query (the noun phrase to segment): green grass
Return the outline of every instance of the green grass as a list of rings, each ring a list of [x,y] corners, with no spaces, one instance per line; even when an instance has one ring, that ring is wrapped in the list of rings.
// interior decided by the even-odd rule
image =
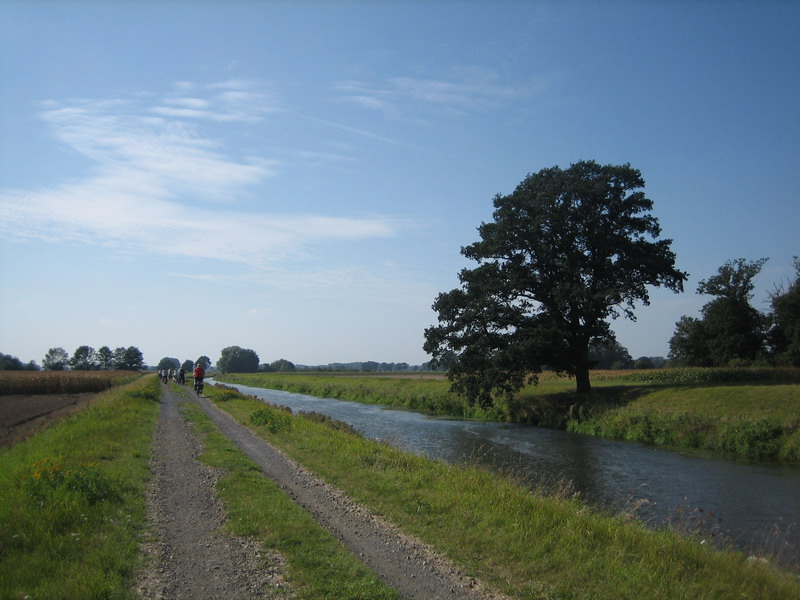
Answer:
[[[241,422],[250,424],[261,435],[323,478],[464,566],[466,571],[516,598],[606,598],[618,600],[648,598],[749,599],[800,598],[800,583],[797,576],[734,552],[715,550],[700,541],[668,530],[654,531],[624,518],[593,511],[574,498],[556,498],[533,492],[484,469],[457,467],[415,456],[331,426],[312,416],[292,416],[290,425],[272,433],[267,425],[252,425],[251,416],[265,406],[257,401],[225,392],[227,399],[220,404]],[[210,386],[211,396],[221,392]],[[247,512],[238,518],[248,519]]]
[[[267,548],[283,556],[287,565],[287,578],[297,598],[313,600],[322,600],[328,598],[362,600],[381,600],[398,599],[399,595],[385,584],[303,509],[297,505],[226,438],[218,433],[215,427],[196,404],[184,404],[182,409],[203,441],[201,460],[225,472],[219,480],[217,490],[228,512],[227,525],[235,535],[254,537]],[[260,407],[261,428],[268,430],[280,429],[274,419],[263,419],[270,411]],[[274,410],[285,427],[292,420],[285,412]]]
[[[135,570],[139,563],[138,545],[145,520],[144,491],[147,478],[150,440],[159,409],[160,388],[155,377],[147,377],[106,392],[82,412],[9,449],[0,450],[0,569],[0,598],[81,599],[134,598],[130,591]]]
[[[800,385],[790,384],[643,385],[639,384],[613,385],[614,381],[609,381],[607,386],[596,386],[590,397],[578,400],[572,395],[563,393],[532,395],[527,399],[527,406],[541,407],[542,415],[550,411],[567,430],[611,438],[685,448],[696,448],[750,458],[800,462]]]
[[[318,416],[273,418],[263,404],[228,392],[221,406],[331,483],[464,565],[465,570],[518,598],[800,598],[800,585],[797,576],[733,552],[720,552],[669,531],[652,531],[623,518],[592,511],[574,499],[546,497],[479,468],[460,468],[430,461],[366,440]],[[151,436],[158,413],[159,384],[152,376],[104,393],[93,406],[0,454],[0,598],[92,599],[136,597],[131,590],[135,569],[141,565],[138,547],[145,528],[144,500]],[[219,492],[228,508],[230,528],[239,535],[252,535],[287,558],[291,583],[301,598],[392,598],[397,596],[381,583],[221,437],[195,408],[190,417],[203,432],[205,459],[228,472],[219,480]],[[210,394],[226,393],[209,386]]]
[[[216,377],[221,381],[290,391],[325,397],[395,406],[442,415],[502,420],[563,429],[610,438],[687,448],[696,448],[751,458],[800,462],[800,369],[745,368],[707,369],[694,368],[633,371],[592,371],[593,391],[585,395],[574,394],[574,381],[549,373],[541,374],[538,385],[526,387],[512,399],[498,398],[493,408],[485,411],[472,407],[449,391],[449,382],[441,379],[425,379],[415,376],[280,374],[231,374]]]
[[[449,392],[449,382],[440,378],[435,379],[410,376],[405,377],[355,374],[344,375],[293,373],[250,373],[246,374],[215,374],[215,380],[257,387],[265,387],[316,396],[367,403],[382,404],[443,415],[458,416],[471,416],[473,411],[463,400]]]

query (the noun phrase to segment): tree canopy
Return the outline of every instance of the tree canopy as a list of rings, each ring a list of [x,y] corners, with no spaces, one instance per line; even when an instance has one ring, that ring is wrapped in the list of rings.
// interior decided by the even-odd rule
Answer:
[[[676,268],[670,240],[658,240],[661,232],[657,219],[649,213],[654,203],[644,195],[642,174],[628,165],[600,165],[593,161],[581,161],[565,169],[552,167],[527,176],[510,196],[495,195],[493,221],[479,225],[480,240],[460,250],[464,256],[479,263],[477,267],[459,272],[461,287],[439,295],[432,306],[438,314],[438,325],[425,329],[425,349],[435,360],[451,360],[449,374],[455,390],[482,404],[490,403],[494,393],[512,394],[534,378],[543,364],[576,376],[576,391],[589,392],[590,343],[614,341],[608,320],[622,315],[633,320],[635,303],[649,304],[648,286],[664,286],[679,293],[687,276]]]
[[[754,287],[753,280],[759,273],[767,259],[763,258],[753,261],[741,258],[724,263],[713,276],[698,283],[697,293],[714,297],[701,308],[701,319],[685,316],[677,323],[675,332],[670,341],[670,359],[679,364],[689,366],[725,366],[738,363],[751,363],[764,353],[767,319],[750,304]]]
[[[69,363],[69,356],[63,348],[59,347],[55,347],[49,349],[42,361],[43,368],[46,370],[64,370]]]
[[[772,311],[772,326],[769,332],[770,344],[777,363],[800,367],[800,258],[794,256],[795,280],[789,283],[788,288],[778,287],[770,296]]]
[[[272,362],[272,363],[261,365],[260,370],[268,372],[296,372],[296,366],[291,361],[282,358]]]
[[[107,346],[103,346],[97,350],[95,357],[98,367],[103,370],[108,370],[113,369],[114,365],[114,354],[112,350]]]
[[[127,348],[121,347],[116,348],[114,352],[114,364],[116,369],[125,370],[138,370],[144,368],[144,362],[142,353],[137,347],[131,346]]]
[[[23,370],[35,371],[39,369],[38,365],[36,365],[35,361],[30,361],[29,363],[25,364],[16,356],[0,353],[0,371]]]
[[[217,368],[223,373],[236,373],[257,372],[259,365],[259,358],[257,354],[254,350],[241,348],[238,346],[231,346],[222,349],[220,358],[216,364]]]
[[[82,345],[77,348],[69,362],[70,366],[75,370],[93,370],[98,368],[96,357],[96,351],[91,347],[87,345]]]
[[[164,357],[158,362],[157,369],[161,370],[178,369],[181,363],[179,359],[172,357]]]

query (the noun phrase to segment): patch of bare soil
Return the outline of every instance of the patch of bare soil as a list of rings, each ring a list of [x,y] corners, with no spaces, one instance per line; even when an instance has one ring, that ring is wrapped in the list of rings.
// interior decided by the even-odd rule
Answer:
[[[265,555],[254,542],[234,538],[223,530],[224,513],[214,493],[216,475],[197,460],[198,443],[180,416],[175,393],[164,387],[162,411],[152,457],[154,477],[149,503],[151,520],[154,526],[154,539],[145,550],[152,556],[151,567],[141,576],[139,590],[146,599],[285,598],[290,594],[281,581],[281,563],[279,557]],[[229,438],[292,498],[345,544],[347,548],[404,597],[413,600],[500,600],[503,596],[492,592],[425,545],[352,501],[342,492],[320,480],[209,402],[207,398],[202,397],[196,400],[225,436]]]
[[[9,447],[51,426],[60,420],[74,414],[87,407],[100,394],[94,393],[85,393],[81,394],[19,395],[10,395],[0,396],[0,447]]]

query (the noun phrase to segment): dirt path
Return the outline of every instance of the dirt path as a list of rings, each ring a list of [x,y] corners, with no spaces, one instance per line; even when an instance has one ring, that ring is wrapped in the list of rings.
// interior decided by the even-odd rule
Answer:
[[[161,416],[154,445],[153,461],[154,479],[150,503],[157,539],[149,548],[155,559],[153,568],[143,575],[139,590],[147,599],[279,598],[288,597],[280,578],[281,565],[277,557],[258,557],[259,550],[253,543],[240,540],[220,531],[224,513],[214,494],[215,475],[196,460],[198,444],[179,415],[177,403],[186,400],[164,387]],[[394,527],[348,499],[345,494],[319,480],[210,403],[205,397],[196,400],[224,435],[228,437],[272,479],[387,583],[397,589],[403,597],[413,600],[500,599],[500,595],[489,592],[423,544],[410,538]]]
[[[159,422],[155,433],[151,461],[153,476],[148,496],[148,518],[155,531],[155,539],[146,545],[145,551],[153,559],[150,569],[140,575],[138,590],[142,597],[151,600],[222,600],[290,597],[280,579],[281,564],[278,557],[263,556],[256,542],[235,537],[224,531],[225,510],[215,494],[217,475],[214,469],[196,459],[200,452],[199,443],[179,413],[178,400],[174,392],[162,385],[162,402]]]

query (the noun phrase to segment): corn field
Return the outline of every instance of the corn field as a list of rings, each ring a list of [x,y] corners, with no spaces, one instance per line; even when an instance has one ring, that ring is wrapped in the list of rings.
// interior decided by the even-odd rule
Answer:
[[[132,381],[141,375],[137,372],[129,371],[0,371],[0,395],[27,395],[101,392],[111,387]]]

